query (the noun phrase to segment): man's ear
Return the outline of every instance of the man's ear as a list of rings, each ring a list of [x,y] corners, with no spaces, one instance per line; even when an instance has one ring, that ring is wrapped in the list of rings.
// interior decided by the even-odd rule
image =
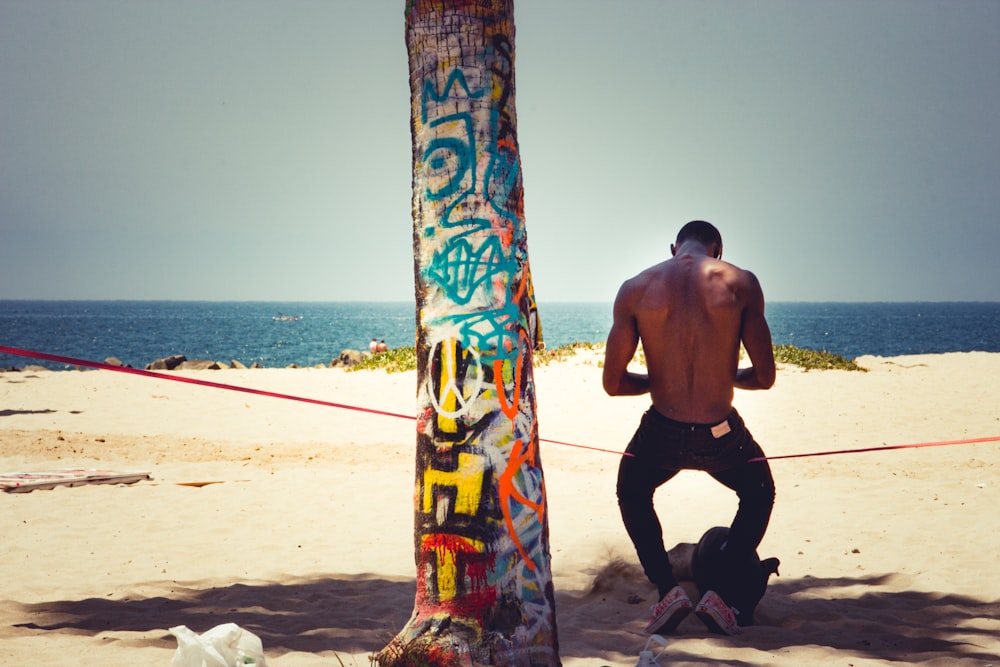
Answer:
[[[717,259],[721,260],[722,254],[722,248],[721,244],[716,244],[715,247],[714,257]]]
[[[674,244],[672,243],[671,242],[670,247],[671,255],[674,256],[676,255],[676,248]]]

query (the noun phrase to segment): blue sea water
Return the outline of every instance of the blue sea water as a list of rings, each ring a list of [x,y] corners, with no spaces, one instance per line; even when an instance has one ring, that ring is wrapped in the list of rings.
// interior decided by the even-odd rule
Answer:
[[[344,349],[366,349],[372,337],[384,339],[390,348],[415,345],[415,309],[412,303],[351,302],[327,303],[128,301],[8,301],[0,301],[0,345],[95,361],[113,356],[138,369],[156,359],[178,353],[191,359],[238,360],[248,365],[255,362],[265,367],[306,366],[328,363]],[[768,304],[767,315],[775,343],[833,352],[851,358],[863,355],[889,356],[974,350],[1000,353],[1000,303],[778,303]],[[610,303],[539,303],[544,341],[549,348],[574,342],[604,342],[611,323]],[[62,369],[66,365],[0,354],[0,369],[33,364]],[[274,319],[282,314],[300,319]]]

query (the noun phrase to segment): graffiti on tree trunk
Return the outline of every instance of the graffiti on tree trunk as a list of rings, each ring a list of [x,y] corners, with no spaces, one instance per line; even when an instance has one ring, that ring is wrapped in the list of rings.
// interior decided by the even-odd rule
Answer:
[[[408,9],[407,36],[410,55],[413,152],[414,248],[418,328],[417,475],[415,494],[415,546],[418,590],[415,617],[444,617],[466,628],[478,642],[491,643],[481,632],[498,633],[513,646],[528,648],[532,664],[558,664],[544,484],[539,456],[532,355],[539,336],[528,258],[514,102],[513,20],[509,0],[470,2],[413,1]]]

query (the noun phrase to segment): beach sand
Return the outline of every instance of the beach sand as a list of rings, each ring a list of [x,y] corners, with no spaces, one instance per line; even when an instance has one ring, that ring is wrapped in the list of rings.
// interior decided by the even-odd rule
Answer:
[[[404,625],[413,608],[415,577],[413,546],[414,422],[402,419],[104,371],[0,372],[0,473],[86,467],[151,473],[151,481],[0,494],[0,665],[169,666],[177,644],[166,628],[183,624],[198,632],[232,621],[260,636],[270,667],[362,666]],[[1000,444],[994,442],[774,460],[777,500],[760,556],[778,556],[782,565],[757,610],[757,624],[735,638],[709,634],[693,614],[675,631],[659,664],[684,665],[1000,665],[1000,518]],[[1000,354],[959,353],[859,360],[871,372],[780,370],[775,388],[767,392],[738,392],[735,405],[769,456],[999,436],[1000,423]],[[617,454],[542,442],[541,453],[547,487],[561,660],[566,667],[635,666],[655,589],[640,575],[614,499]],[[605,396],[593,352],[535,369],[541,438],[622,451],[649,399]],[[187,372],[190,377],[399,413],[414,413],[416,374],[332,369]],[[668,545],[695,541],[710,526],[729,525],[736,498],[703,473],[683,472],[656,495]]]

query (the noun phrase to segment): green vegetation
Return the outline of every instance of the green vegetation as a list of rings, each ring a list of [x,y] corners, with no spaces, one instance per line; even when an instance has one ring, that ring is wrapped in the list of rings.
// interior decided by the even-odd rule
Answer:
[[[820,370],[835,369],[868,372],[853,360],[849,360],[842,356],[824,351],[818,351],[801,348],[791,345],[779,345],[774,347],[775,360],[779,363],[789,364],[802,367],[806,370]],[[389,373],[404,372],[416,369],[416,354],[415,347],[393,348],[386,352],[372,355],[348,370],[354,371],[382,369]],[[544,366],[554,362],[564,361],[576,355],[579,350],[603,350],[603,344],[581,343],[566,344],[550,350],[535,351],[534,360],[535,366]],[[639,351],[638,363],[644,363],[644,358]],[[602,360],[597,366],[603,366]]]
[[[818,351],[801,348],[791,345],[779,345],[774,347],[775,360],[779,363],[784,363],[799,366],[807,370],[816,369],[823,370],[832,369],[849,370],[867,372],[867,369],[860,366],[853,359],[849,360],[842,356],[825,351]]]
[[[389,373],[405,372],[416,369],[416,352],[415,347],[401,347],[391,349],[385,352],[378,353],[364,359],[359,363],[347,369],[349,371],[382,369]]]
[[[386,352],[375,354],[366,358],[354,366],[346,370],[352,371],[382,369],[389,373],[404,372],[416,369],[416,354],[415,347],[392,348]],[[535,365],[547,365],[551,363],[565,360],[575,355],[578,350],[591,350],[603,348],[602,344],[584,343],[576,343],[564,345],[550,350],[535,351],[534,360]]]
[[[603,344],[586,343],[576,342],[569,344],[563,345],[550,350],[546,349],[535,352],[533,360],[535,365],[543,366],[553,362],[563,361],[571,357],[576,355],[578,350],[592,350],[603,349]]]

